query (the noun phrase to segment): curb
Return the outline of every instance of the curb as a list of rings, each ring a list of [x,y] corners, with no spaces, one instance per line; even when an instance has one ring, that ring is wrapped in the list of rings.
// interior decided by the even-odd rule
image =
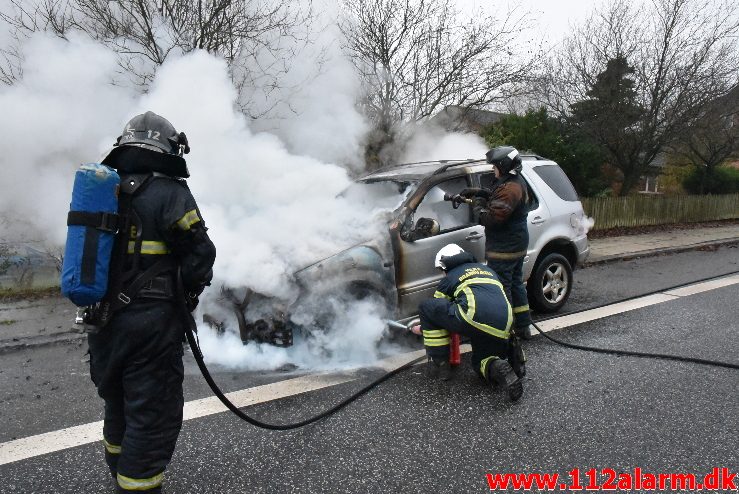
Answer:
[[[592,260],[587,260],[580,266],[583,268],[598,265],[608,264],[614,262],[631,260],[646,257],[654,257],[662,255],[692,251],[707,248],[715,248],[729,246],[739,245],[739,238],[733,238],[731,239],[715,240],[680,246],[660,248],[647,250],[624,254],[618,254],[606,256]]]
[[[726,239],[710,241],[681,246],[654,249],[624,254],[611,255],[592,260],[587,260],[578,267],[583,268],[648,257],[654,257],[662,255],[698,250],[706,248],[714,248],[739,245],[739,238]],[[33,336],[8,339],[0,342],[0,354],[27,349],[75,343],[86,339],[88,333],[72,331],[46,336]]]
[[[87,336],[86,333],[70,332],[64,332],[49,336],[35,336],[14,338],[4,341],[0,341],[0,354],[8,353],[21,350],[74,343],[85,340]]]

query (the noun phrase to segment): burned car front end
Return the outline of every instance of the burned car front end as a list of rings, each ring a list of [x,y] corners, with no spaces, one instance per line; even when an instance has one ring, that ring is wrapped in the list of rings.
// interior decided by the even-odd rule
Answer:
[[[284,347],[292,345],[297,335],[304,337],[331,328],[339,313],[351,310],[352,303],[359,301],[372,301],[384,318],[397,304],[394,254],[390,239],[389,230],[403,202],[412,189],[412,184],[406,181],[373,180],[365,182],[357,181],[341,194],[355,204],[362,204],[364,211],[370,211],[374,218],[374,227],[366,232],[366,239],[327,257],[316,261],[295,271],[291,277],[296,293],[294,299],[286,303],[263,295],[248,288],[222,288],[217,301],[218,308],[207,312],[202,320],[217,331],[237,330],[243,343],[254,342]]]

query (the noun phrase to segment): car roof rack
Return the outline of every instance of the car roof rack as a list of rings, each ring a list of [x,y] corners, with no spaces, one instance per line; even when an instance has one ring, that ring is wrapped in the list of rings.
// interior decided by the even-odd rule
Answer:
[[[401,163],[390,165],[374,170],[366,175],[370,175],[396,169],[402,167],[412,167],[433,164],[442,164],[443,166],[433,172],[434,175],[443,172],[452,167],[460,165],[465,165],[475,163],[481,163],[487,161],[484,159],[465,159],[461,160],[434,160],[418,162]]]
[[[485,163],[486,159],[470,159],[466,160],[441,160],[437,162],[446,164],[434,171],[432,175],[440,174],[451,168],[455,166],[471,164],[478,163]]]

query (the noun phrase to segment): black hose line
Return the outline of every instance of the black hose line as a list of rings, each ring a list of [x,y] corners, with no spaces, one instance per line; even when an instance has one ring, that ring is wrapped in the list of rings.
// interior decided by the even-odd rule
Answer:
[[[299,428],[315,422],[331,415],[366,393],[383,382],[424,360],[426,356],[419,357],[385,374],[329,409],[313,417],[291,424],[269,424],[256,419],[244,413],[226,397],[212,377],[206,365],[194,330],[195,324],[186,307],[183,303],[182,306],[186,317],[186,336],[194,357],[202,374],[212,391],[227,408],[240,418],[254,426],[270,430],[289,430]],[[584,346],[565,342],[556,339],[545,333],[536,323],[532,323],[539,333],[550,341],[565,347],[580,350],[606,354],[653,358],[673,360],[727,368],[739,369],[739,364],[664,354],[652,353]],[[714,276],[624,299],[617,303],[623,302],[639,298],[685,286],[739,273],[735,272]],[[564,314],[570,315],[614,304],[610,303]],[[551,317],[538,322],[554,318]]]
[[[641,357],[663,359],[688,362],[712,366],[739,369],[739,364],[688,357],[666,354],[633,351],[592,347],[564,342],[554,338],[544,332],[536,323],[532,323],[539,333],[547,339],[555,343],[565,347],[584,351],[588,351],[596,353],[617,355]]]
[[[612,305],[629,301],[677,289],[683,287],[717,279],[728,276],[739,274],[739,270],[718,275],[708,277],[676,285],[647,292],[622,299],[616,302],[608,302],[583,309],[569,312],[559,312],[556,314],[546,317],[538,319],[537,322],[541,322],[553,319],[580,313],[591,310],[594,310]]]
[[[381,383],[400,373],[426,358],[426,356],[419,357],[385,374],[329,409],[315,416],[296,423],[288,424],[269,424],[258,420],[245,414],[225,396],[213,379],[206,366],[196,338],[190,326],[186,326],[186,332],[187,338],[198,366],[203,376],[213,392],[225,406],[241,419],[257,427],[272,430],[289,430],[299,428],[322,419],[338,411],[370,390]]]
[[[602,348],[575,344],[561,341],[545,333],[536,323],[531,323],[540,334],[549,340],[564,347],[597,353],[606,354],[629,356],[663,359],[695,363],[705,365],[735,369],[739,369],[739,364],[697,358],[655,353]],[[636,296],[627,298],[615,303],[620,303],[676,289],[685,286],[704,282],[739,273],[739,271],[735,271],[719,275],[709,277],[663,289],[657,290]],[[539,322],[596,309],[615,304],[613,302],[585,309],[538,320]]]

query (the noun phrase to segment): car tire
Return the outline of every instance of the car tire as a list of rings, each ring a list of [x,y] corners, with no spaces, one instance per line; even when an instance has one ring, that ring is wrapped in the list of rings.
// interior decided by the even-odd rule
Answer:
[[[571,293],[573,284],[573,273],[570,263],[565,256],[558,253],[550,253],[537,263],[527,285],[529,303],[537,312],[549,313],[558,311],[565,304]]]

